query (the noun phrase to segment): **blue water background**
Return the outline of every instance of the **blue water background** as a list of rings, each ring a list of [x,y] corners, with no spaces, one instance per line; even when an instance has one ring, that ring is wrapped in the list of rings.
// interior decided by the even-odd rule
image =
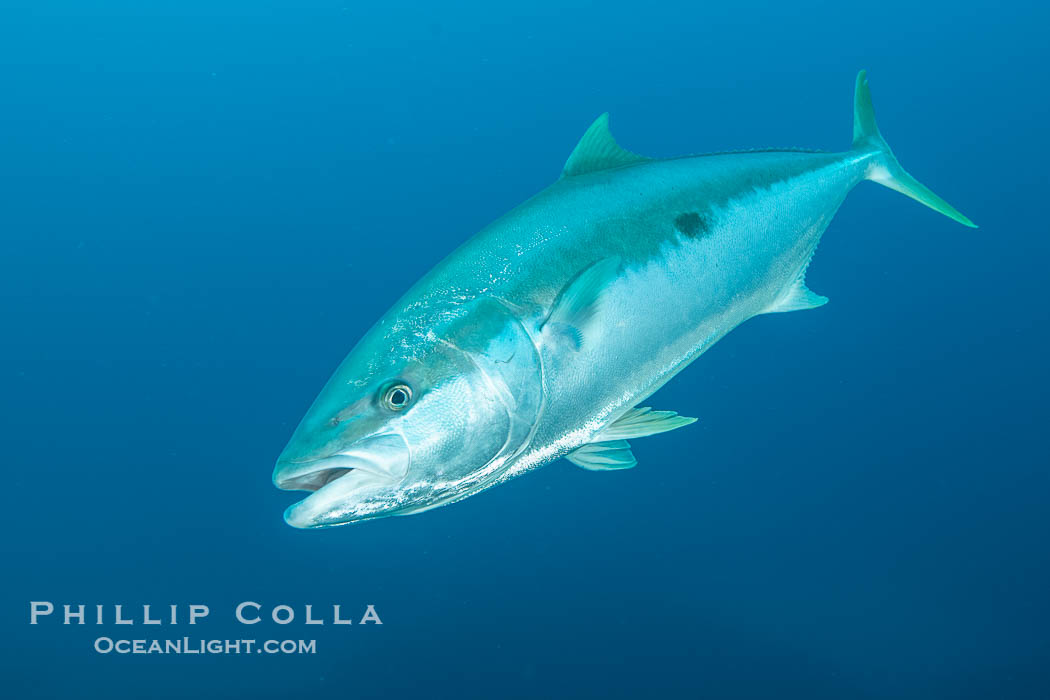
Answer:
[[[1050,697],[1050,531],[1047,432],[1047,6],[1002,2],[466,3],[304,1],[8,2],[0,8],[0,399],[4,483],[1,663],[5,697],[250,698],[1044,698]],[[857,187],[832,224],[809,273],[810,287],[832,300],[818,311],[762,317],[741,326],[651,400],[653,406],[700,417],[695,427],[635,442],[636,470],[589,474],[562,462],[446,509],[323,532],[295,532],[280,517],[295,497],[270,486],[272,464],[310,401],[353,342],[415,280],[466,237],[551,182],[589,121],[606,109],[624,146],[652,156],[767,146],[843,148],[850,142],[852,79],[867,67],[881,128],[907,169],[982,225],[971,231],[873,183]],[[27,625],[29,602],[211,605],[212,615],[199,628]],[[177,637],[318,639],[315,656],[98,656],[90,648],[95,637]],[[231,607],[241,600],[350,609],[376,604],[384,626],[235,625]]]

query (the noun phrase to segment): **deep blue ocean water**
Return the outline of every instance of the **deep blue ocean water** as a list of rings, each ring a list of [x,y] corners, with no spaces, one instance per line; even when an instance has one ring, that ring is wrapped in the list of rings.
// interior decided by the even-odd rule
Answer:
[[[7,0],[0,8],[0,408],[5,486],[0,661],[5,698],[311,698],[1050,698],[1050,599],[1047,323],[1047,7],[1033,3],[528,3],[524,5],[318,2],[59,2]],[[589,121],[606,109],[624,146],[652,156],[775,145],[843,149],[850,141],[852,80],[867,67],[881,128],[906,168],[982,226],[972,231],[873,183],[858,186],[831,225],[807,278],[832,303],[816,311],[760,317],[741,326],[653,398],[651,405],[701,417],[694,427],[635,442],[636,470],[588,474],[563,461],[447,509],[326,531],[293,531],[280,517],[295,497],[270,485],[273,462],[321,385],[359,336],[415,280],[467,236],[551,182]],[[197,627],[89,625],[29,624],[29,601],[135,606],[208,603],[212,614]],[[100,655],[91,650],[96,638],[182,637],[317,639],[316,655]],[[373,603],[383,626],[237,625],[231,609],[243,600],[323,611],[338,602],[356,618]]]

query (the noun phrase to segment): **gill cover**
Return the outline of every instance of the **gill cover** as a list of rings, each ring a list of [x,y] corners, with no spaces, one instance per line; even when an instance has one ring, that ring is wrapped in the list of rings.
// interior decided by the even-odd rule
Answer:
[[[506,464],[525,449],[534,433],[543,408],[542,370],[540,355],[531,337],[516,314],[505,304],[494,298],[480,298],[472,304],[472,310],[450,330],[448,342],[465,354],[479,371],[489,389],[506,411],[507,423],[507,437],[501,449],[491,457],[487,477],[498,475]]]

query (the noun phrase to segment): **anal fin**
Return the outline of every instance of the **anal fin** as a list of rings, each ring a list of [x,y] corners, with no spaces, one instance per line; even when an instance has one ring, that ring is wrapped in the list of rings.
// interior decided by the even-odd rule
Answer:
[[[826,297],[813,292],[805,285],[805,277],[808,266],[808,261],[788,289],[771,305],[762,313],[778,313],[817,308],[824,305],[830,300]]]

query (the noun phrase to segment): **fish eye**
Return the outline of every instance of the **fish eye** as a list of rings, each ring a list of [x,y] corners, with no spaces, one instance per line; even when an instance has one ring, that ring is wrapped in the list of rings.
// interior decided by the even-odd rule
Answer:
[[[388,409],[394,411],[400,411],[406,408],[412,399],[412,390],[407,384],[396,384],[387,388],[382,395],[382,404]]]

